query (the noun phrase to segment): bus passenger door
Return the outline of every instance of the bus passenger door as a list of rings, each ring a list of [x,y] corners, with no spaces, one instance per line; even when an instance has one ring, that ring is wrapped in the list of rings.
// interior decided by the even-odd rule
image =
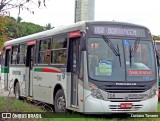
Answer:
[[[77,107],[78,105],[78,81],[79,67],[79,63],[78,65],[79,61],[79,44],[80,38],[72,38],[71,40],[70,38],[69,51],[70,64],[71,80],[71,106],[73,107]]]
[[[8,78],[9,73],[9,69],[10,55],[10,51],[11,47],[10,49],[6,49],[5,57],[4,66],[2,70],[2,71],[4,74],[4,89],[7,90],[8,90],[9,85],[8,81],[9,83],[9,76]]]
[[[26,71],[26,96],[33,96],[33,69],[34,59],[34,55],[35,45],[30,45],[27,47],[27,51],[26,64],[26,68],[27,66]]]

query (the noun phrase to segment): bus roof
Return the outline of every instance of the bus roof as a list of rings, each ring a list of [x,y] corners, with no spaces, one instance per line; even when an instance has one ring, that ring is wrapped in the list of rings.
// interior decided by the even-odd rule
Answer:
[[[15,39],[5,42],[4,45],[5,46],[11,45],[19,43],[26,42],[31,40],[35,40],[41,38],[43,38],[47,36],[50,36],[63,33],[70,31],[79,30],[83,30],[83,28],[84,22],[78,22],[78,23],[68,26],[56,28],[54,28],[50,30],[44,31],[30,35]]]
[[[15,39],[5,42],[4,45],[5,46],[11,45],[19,43],[23,43],[28,41],[35,40],[42,38],[48,37],[53,35],[57,35],[59,34],[68,32],[77,30],[86,31],[86,24],[105,24],[109,25],[108,24],[116,25],[120,24],[119,25],[140,27],[142,28],[149,29],[145,27],[140,25],[134,24],[123,22],[107,21],[80,21],[82,22],[78,22],[68,26],[64,26],[56,28],[54,28],[50,30],[44,31],[30,35]]]

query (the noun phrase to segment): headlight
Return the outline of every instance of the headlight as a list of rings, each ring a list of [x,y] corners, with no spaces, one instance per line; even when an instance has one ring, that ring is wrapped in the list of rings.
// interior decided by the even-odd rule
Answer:
[[[92,83],[89,83],[90,89],[91,91],[91,95],[95,98],[104,100],[103,99],[103,97],[100,91],[97,87],[97,86]]]
[[[149,97],[151,98],[155,96],[156,94],[156,90],[157,89],[154,88],[150,89]]]
[[[154,84],[150,90],[149,95],[150,98],[154,97],[156,94],[157,88],[157,84],[158,83]]]

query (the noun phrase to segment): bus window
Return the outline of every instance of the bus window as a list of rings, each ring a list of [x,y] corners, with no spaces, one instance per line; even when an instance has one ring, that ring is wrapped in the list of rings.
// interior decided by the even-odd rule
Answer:
[[[5,65],[5,51],[3,51],[2,56],[2,65]]]
[[[59,39],[55,38],[54,38],[52,42],[52,53],[51,51],[52,54],[51,63],[56,64],[54,63],[65,64],[66,60],[66,52],[67,54],[66,50],[67,44],[67,40],[63,38],[57,38]]]
[[[103,39],[99,38],[89,38],[88,43],[88,55],[89,71],[90,77],[93,78],[101,80],[106,80],[106,78],[110,80],[123,80],[125,77],[123,73],[125,72],[124,68],[121,68],[125,66],[123,64],[122,62],[124,61],[122,57],[120,62],[118,58],[112,51],[108,46]],[[123,54],[123,50],[121,42],[118,39],[116,40],[117,39],[113,40],[112,41],[114,45],[115,46],[119,45],[119,51],[120,49],[121,57]],[[121,70],[120,72],[117,68],[119,68],[118,67],[122,69]],[[120,64],[121,62],[122,64],[120,67]]]
[[[156,41],[156,47],[158,55],[160,56],[160,45],[160,41]],[[160,57],[159,58],[159,63],[160,61]]]
[[[19,58],[18,64],[25,64],[25,60],[26,54],[27,50],[26,52],[26,48],[25,44],[23,44],[19,46],[19,47],[18,60]]]
[[[18,46],[16,45],[17,46],[13,46],[11,58],[11,64],[16,64],[17,62],[17,56],[18,50]]]
[[[49,64],[50,62],[50,44],[51,46],[50,42],[51,43],[50,39],[46,39],[48,40],[41,40],[40,43],[39,56],[38,63],[41,64]]]
[[[160,54],[160,42],[156,42],[156,48],[158,53]]]
[[[155,63],[154,64],[153,54],[150,53],[153,53],[152,43],[147,41],[140,41],[140,43],[138,45],[137,51],[136,49],[134,56],[133,54],[131,58],[129,54],[130,49],[129,51],[129,46],[125,46],[126,58],[126,65],[128,74],[127,79],[127,80],[131,81],[135,80],[137,81],[141,80],[146,81],[155,79],[155,76],[152,74],[155,73],[154,65]],[[134,48],[134,44],[136,40],[129,40],[130,45],[132,49]],[[141,70],[141,73],[143,74],[136,75],[136,78],[132,75],[138,72],[137,70]],[[150,75],[148,74],[148,75],[144,73],[151,73],[150,74]]]

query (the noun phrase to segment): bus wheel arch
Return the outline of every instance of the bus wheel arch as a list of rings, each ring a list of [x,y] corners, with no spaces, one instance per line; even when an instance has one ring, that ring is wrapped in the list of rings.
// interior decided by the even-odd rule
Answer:
[[[19,83],[18,79],[15,79],[14,84],[14,95],[15,93],[15,89],[16,83]]]
[[[53,99],[54,103],[54,106],[55,112],[66,112],[66,100],[64,92],[62,86],[59,84],[57,84],[54,89]]]
[[[14,91],[15,97],[16,99],[20,99],[20,87],[18,79],[15,79],[14,84]]]

